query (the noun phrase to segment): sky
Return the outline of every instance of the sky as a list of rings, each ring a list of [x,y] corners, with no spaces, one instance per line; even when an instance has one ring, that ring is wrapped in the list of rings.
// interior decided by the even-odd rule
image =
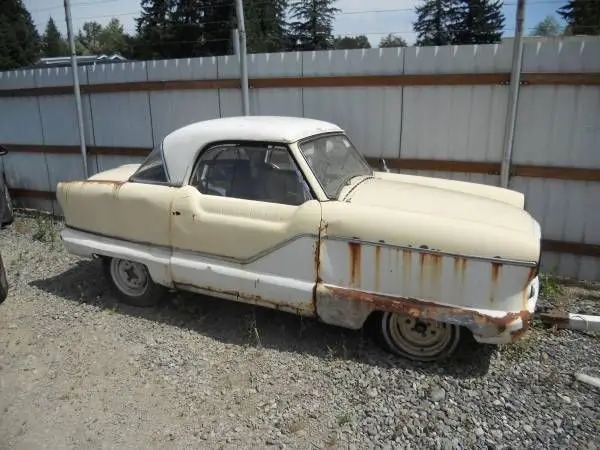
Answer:
[[[334,29],[334,35],[348,35],[367,34],[372,46],[376,46],[381,38],[389,33],[393,33],[405,39],[409,45],[414,43],[415,36],[412,30],[412,23],[415,19],[414,8],[422,0],[337,0],[336,5],[341,11],[336,18]],[[140,13],[140,0],[71,0],[71,12],[74,30],[78,30],[84,22],[94,20],[104,25],[113,17],[118,18],[124,26],[126,32],[133,33],[135,29],[135,19]],[[66,33],[66,27],[63,2],[59,0],[22,0],[30,12],[38,29],[42,33],[50,16],[54,19],[61,32]],[[528,35],[534,26],[548,15],[553,15],[560,23],[564,23],[555,11],[568,2],[566,0],[526,0],[524,34]],[[504,37],[514,36],[516,5],[516,0],[504,0],[505,27]]]

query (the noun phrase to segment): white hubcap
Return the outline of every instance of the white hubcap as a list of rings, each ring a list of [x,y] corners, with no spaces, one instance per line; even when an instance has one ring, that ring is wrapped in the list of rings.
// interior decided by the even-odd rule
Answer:
[[[125,260],[116,259],[112,259],[110,268],[111,270],[111,275],[117,287],[125,294],[131,296],[139,296],[145,293],[148,283],[148,276],[145,266],[139,263]]]
[[[438,354],[447,348],[451,343],[453,339],[453,327],[447,324],[395,314],[391,314],[388,319],[388,335],[393,344],[400,350],[416,357],[432,357]]]

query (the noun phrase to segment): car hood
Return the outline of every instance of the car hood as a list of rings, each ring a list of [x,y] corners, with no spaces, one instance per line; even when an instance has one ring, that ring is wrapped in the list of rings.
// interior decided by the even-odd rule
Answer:
[[[528,212],[518,207],[505,202],[475,194],[437,186],[430,186],[403,181],[374,178],[366,178],[345,193],[343,201],[353,204],[419,214],[425,216],[430,216],[432,220],[443,218],[479,223],[485,226],[500,227],[521,233],[539,236],[539,228],[537,223]]]

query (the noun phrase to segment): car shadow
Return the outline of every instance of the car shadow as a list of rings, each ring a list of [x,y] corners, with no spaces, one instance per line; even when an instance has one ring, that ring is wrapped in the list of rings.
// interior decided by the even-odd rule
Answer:
[[[119,303],[113,294],[108,283],[102,275],[101,260],[82,260],[66,271],[56,276],[29,282],[31,286],[60,297],[79,303],[85,303],[120,313],[187,329],[219,341],[240,346],[257,345],[279,351],[310,354],[320,358],[338,358],[355,361],[381,367],[403,368],[425,374],[447,375],[457,378],[483,377],[488,371],[491,359],[497,347],[477,344],[471,339],[464,339],[452,359],[437,363],[419,363],[396,357],[381,349],[367,330],[354,331],[321,323],[314,319],[309,319],[272,309],[185,292],[171,294],[160,304],[152,308],[137,308]]]

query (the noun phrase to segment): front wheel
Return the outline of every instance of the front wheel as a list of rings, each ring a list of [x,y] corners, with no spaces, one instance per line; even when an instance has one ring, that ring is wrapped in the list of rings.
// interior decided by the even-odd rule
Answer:
[[[151,278],[146,266],[137,262],[116,258],[104,258],[104,265],[105,273],[117,295],[124,303],[135,306],[144,307],[155,306],[166,291],[162,286],[155,284]]]
[[[396,313],[385,312],[380,314],[376,321],[377,333],[380,341],[387,350],[399,356],[417,361],[431,362],[447,358],[455,351],[460,339],[461,331],[460,326],[422,319]]]

